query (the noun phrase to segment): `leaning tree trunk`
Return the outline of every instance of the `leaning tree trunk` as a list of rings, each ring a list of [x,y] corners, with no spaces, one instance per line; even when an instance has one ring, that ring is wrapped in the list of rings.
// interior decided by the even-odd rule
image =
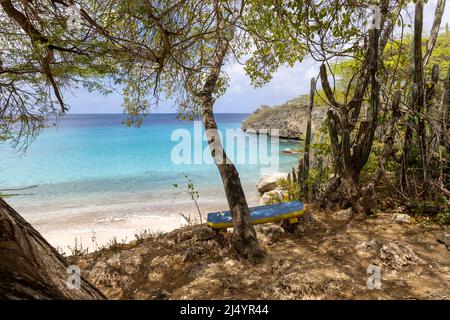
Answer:
[[[450,68],[449,66],[447,73],[444,84],[444,91],[442,103],[443,119],[443,128],[442,126],[443,136],[444,136],[442,140],[444,145],[447,147],[448,154],[450,154]]]
[[[306,197],[309,198],[308,181],[309,176],[310,160],[310,148],[312,137],[312,112],[314,105],[314,98],[316,87],[316,83],[315,78],[312,78],[310,88],[310,101],[309,106],[307,110],[307,125],[305,141],[304,157],[303,170],[303,192]]]
[[[216,50],[215,59],[201,91],[198,95],[202,102],[202,106],[201,113],[211,154],[220,173],[228,203],[232,216],[233,224],[232,247],[236,252],[238,256],[247,260],[253,264],[261,262],[267,254],[261,249],[254,229],[250,219],[250,213],[238,173],[235,166],[227,156],[224,150],[218,133],[218,129],[213,112],[214,100],[213,96],[225,57],[229,47],[229,41],[226,37],[225,33],[226,29],[220,12],[220,8],[216,8],[216,13],[219,27],[217,31],[218,35],[218,42]]]
[[[430,36],[427,41],[426,51],[424,56],[423,63],[424,68],[426,67],[429,61],[429,59],[433,50],[438,36],[441,23],[446,3],[446,0],[438,0],[435,11],[435,19],[434,17],[433,25],[431,31]]]
[[[67,270],[69,266],[63,257],[28,223],[0,197],[0,299],[106,299],[99,291],[82,278],[80,278],[80,289],[70,289],[67,283],[70,275]]]
[[[260,248],[255,231],[251,222],[249,209],[246,200],[239,176],[235,166],[227,156],[222,146],[218,132],[218,128],[213,114],[211,102],[203,104],[203,120],[209,145],[211,150],[211,154],[220,173],[228,203],[230,209],[232,214],[233,224],[232,246],[236,253],[253,264],[259,263],[265,256],[265,252]]]
[[[424,111],[425,101],[424,91],[425,87],[424,83],[424,70],[422,50],[422,40],[423,18],[423,1],[420,0],[416,2],[415,11],[414,36],[413,39],[413,81],[414,91],[416,89],[415,98],[412,102],[413,111],[417,114],[418,119],[417,134],[419,141],[420,151],[422,163],[423,177],[425,184],[428,180],[428,150],[425,123],[425,121],[422,116]]]

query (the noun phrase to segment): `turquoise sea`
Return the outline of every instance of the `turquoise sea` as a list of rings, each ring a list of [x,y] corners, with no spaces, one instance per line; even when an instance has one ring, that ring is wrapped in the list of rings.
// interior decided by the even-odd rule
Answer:
[[[20,195],[8,198],[8,202],[29,220],[37,225],[43,233],[68,230],[68,226],[82,230],[116,222],[129,223],[132,219],[135,226],[151,227],[151,216],[179,215],[192,204],[189,196],[182,191],[187,184],[186,174],[199,192],[199,201],[203,210],[224,209],[226,205],[219,174],[209,155],[206,141],[202,141],[201,150],[205,150],[205,163],[173,163],[173,149],[180,144],[180,137],[173,132],[194,135],[194,122],[177,120],[175,114],[149,114],[140,128],[127,127],[121,123],[126,117],[118,114],[100,115],[68,115],[59,119],[56,125],[45,129],[29,146],[24,154],[15,152],[6,144],[0,145],[0,189],[25,187],[37,184],[34,188],[16,192]],[[296,156],[282,154],[281,149],[298,147],[297,143],[290,141],[277,141],[273,138],[268,141],[272,149],[266,156],[279,156],[279,166],[274,168],[266,164],[250,162],[253,150],[250,141],[243,146],[234,146],[234,154],[244,153],[246,161],[236,164],[250,204],[257,204],[256,182],[264,171],[287,171],[299,161]],[[245,135],[240,129],[241,123],[249,114],[217,114],[217,120],[227,147],[226,130],[233,130],[238,135]],[[192,149],[196,142],[191,138]],[[139,219],[145,216],[150,219]],[[176,189],[173,184],[180,185]]]

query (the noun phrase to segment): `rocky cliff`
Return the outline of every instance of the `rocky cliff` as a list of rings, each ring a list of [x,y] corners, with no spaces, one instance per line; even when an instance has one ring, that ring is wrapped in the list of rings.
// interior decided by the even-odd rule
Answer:
[[[243,131],[254,130],[259,133],[262,130],[268,130],[269,134],[275,135],[271,129],[279,129],[279,136],[283,138],[294,139],[302,139],[306,131],[307,119],[308,97],[304,96],[301,96],[290,100],[283,104],[278,106],[262,106],[243,122],[242,127]],[[326,107],[320,106],[314,106],[312,114],[312,127],[313,133],[319,130],[326,115]]]

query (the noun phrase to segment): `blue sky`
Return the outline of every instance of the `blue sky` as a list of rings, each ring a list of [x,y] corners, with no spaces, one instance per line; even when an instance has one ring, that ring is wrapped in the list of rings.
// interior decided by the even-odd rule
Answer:
[[[215,111],[219,113],[250,113],[262,105],[277,105],[295,97],[309,92],[309,85],[311,77],[315,77],[318,73],[319,65],[309,58],[301,63],[296,64],[293,68],[285,67],[280,68],[269,84],[262,88],[256,89],[252,87],[248,78],[245,74],[243,66],[238,64],[233,64],[225,66],[225,70],[228,74],[230,78],[230,85],[226,93],[216,102]],[[66,101],[71,106],[70,113],[122,113],[122,109],[121,105],[122,99],[119,92],[105,96],[95,93],[90,93],[85,90],[78,89],[73,91],[72,95],[66,95]],[[424,14],[424,31],[427,32],[431,29],[437,0],[430,0],[425,7]],[[176,112],[176,108],[171,103],[165,102],[161,102],[156,112],[163,113],[171,113]],[[450,23],[450,4],[447,3],[441,27],[444,27],[446,23]]]

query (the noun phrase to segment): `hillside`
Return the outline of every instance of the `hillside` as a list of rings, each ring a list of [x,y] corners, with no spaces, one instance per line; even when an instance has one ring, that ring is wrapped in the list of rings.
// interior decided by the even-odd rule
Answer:
[[[263,129],[279,129],[280,137],[291,139],[302,139],[306,129],[307,113],[308,104],[307,106],[308,97],[301,96],[296,98],[292,99],[281,105],[275,106],[262,106],[243,122],[242,129],[245,131],[252,129],[258,132]],[[320,129],[320,127],[326,115],[326,107],[320,106],[315,106],[312,113],[312,125],[313,133]]]
[[[438,226],[426,227],[415,223],[401,224],[393,220],[391,212],[382,213],[375,218],[348,218],[344,211],[331,214],[313,207],[307,207],[308,213],[302,220],[295,234],[286,234],[278,225],[268,224],[257,226],[258,238],[269,255],[265,262],[255,267],[238,261],[232,252],[224,246],[228,236],[217,238],[212,230],[203,225],[183,228],[163,235],[147,236],[129,244],[115,245],[108,249],[82,256],[69,258],[71,263],[79,265],[85,277],[110,299],[380,299],[450,299],[450,246],[448,229]],[[381,266],[381,289],[371,289],[367,287],[367,269],[369,265]]]

